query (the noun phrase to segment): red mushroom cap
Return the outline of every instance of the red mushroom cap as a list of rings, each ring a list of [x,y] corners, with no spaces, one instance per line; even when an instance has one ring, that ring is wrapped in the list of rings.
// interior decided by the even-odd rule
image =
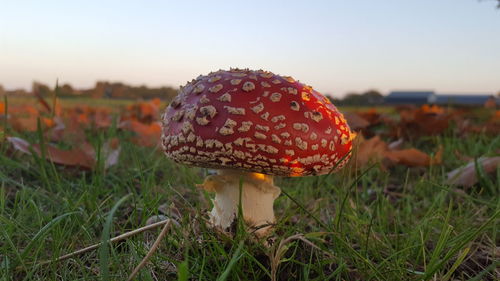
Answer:
[[[337,165],[337,169],[341,168],[348,160],[354,136],[342,115],[328,99],[310,87],[299,82],[290,77],[276,75],[270,72],[235,69],[228,71],[221,70],[197,78],[181,88],[178,95],[167,108],[162,117],[163,124],[162,145],[167,156],[177,162],[185,164],[218,169],[238,169],[271,175],[288,176],[301,176],[325,174]],[[343,158],[342,164],[336,164]]]

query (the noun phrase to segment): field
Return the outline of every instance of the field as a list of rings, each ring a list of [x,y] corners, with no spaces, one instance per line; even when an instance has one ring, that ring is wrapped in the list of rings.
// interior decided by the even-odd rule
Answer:
[[[128,237],[116,243],[108,243],[109,239],[161,219],[170,218],[172,222],[158,248],[138,274],[137,280],[498,280],[500,276],[500,171],[497,157],[500,153],[499,112],[494,109],[458,109],[430,107],[368,110],[360,109],[346,116],[352,127],[358,130],[357,147],[350,165],[338,173],[315,177],[276,179],[283,192],[274,205],[279,222],[268,242],[256,241],[239,220],[232,236],[212,230],[207,223],[207,210],[211,209],[212,194],[196,188],[209,171],[175,164],[164,156],[157,144],[159,135],[158,116],[165,105],[157,101],[139,103],[78,100],[68,101],[32,99],[12,101],[2,101],[0,156],[0,280],[125,280],[148,252],[161,230],[162,226]],[[56,258],[102,241],[98,248],[61,260]],[[448,173],[469,163],[469,169],[450,179]]]

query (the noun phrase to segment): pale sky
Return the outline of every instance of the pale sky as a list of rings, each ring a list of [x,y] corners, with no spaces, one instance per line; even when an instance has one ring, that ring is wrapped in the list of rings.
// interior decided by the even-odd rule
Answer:
[[[54,86],[57,78],[62,83],[69,83],[78,88],[90,88],[98,80],[119,81],[135,85],[161,86],[166,85],[176,87],[197,76],[215,70],[233,67],[269,70],[282,75],[289,75],[313,87],[322,93],[341,96],[348,92],[375,89],[385,92],[394,89],[431,89],[440,92],[454,92],[495,93],[500,91],[500,10],[495,8],[497,1],[459,0],[389,0],[269,1],[100,1],[0,0],[0,82],[6,89],[23,88],[30,89],[33,79]]]

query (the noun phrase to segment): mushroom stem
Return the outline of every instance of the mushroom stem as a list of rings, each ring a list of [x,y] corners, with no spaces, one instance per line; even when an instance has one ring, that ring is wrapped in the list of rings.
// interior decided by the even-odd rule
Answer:
[[[214,207],[209,214],[212,225],[227,230],[235,219],[238,212],[238,207],[240,200],[240,178],[242,181],[242,189],[241,200],[243,217],[248,226],[255,229],[255,234],[260,237],[264,236],[271,230],[271,226],[275,221],[273,206],[274,200],[278,197],[281,192],[280,188],[273,184],[273,176],[266,175],[258,173],[250,173],[234,170],[218,170],[218,174],[206,177],[203,183],[199,186],[210,192],[215,192],[216,194],[213,200]]]

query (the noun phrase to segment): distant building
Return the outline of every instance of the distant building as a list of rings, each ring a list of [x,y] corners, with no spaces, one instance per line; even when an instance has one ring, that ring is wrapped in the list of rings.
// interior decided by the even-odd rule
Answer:
[[[491,94],[437,94],[433,91],[391,91],[384,99],[385,104],[398,105],[412,105],[435,104],[446,106],[446,105],[463,106],[483,106],[494,107],[500,105],[500,99]]]
[[[391,91],[389,95],[384,98],[384,102],[387,104],[398,105],[402,105],[411,104],[415,105],[432,104],[436,102],[436,94],[432,91]]]
[[[436,104],[441,105],[455,105],[478,106],[482,106],[487,104],[487,103],[499,105],[500,104],[500,100],[493,95],[477,94],[441,94],[437,96]]]

